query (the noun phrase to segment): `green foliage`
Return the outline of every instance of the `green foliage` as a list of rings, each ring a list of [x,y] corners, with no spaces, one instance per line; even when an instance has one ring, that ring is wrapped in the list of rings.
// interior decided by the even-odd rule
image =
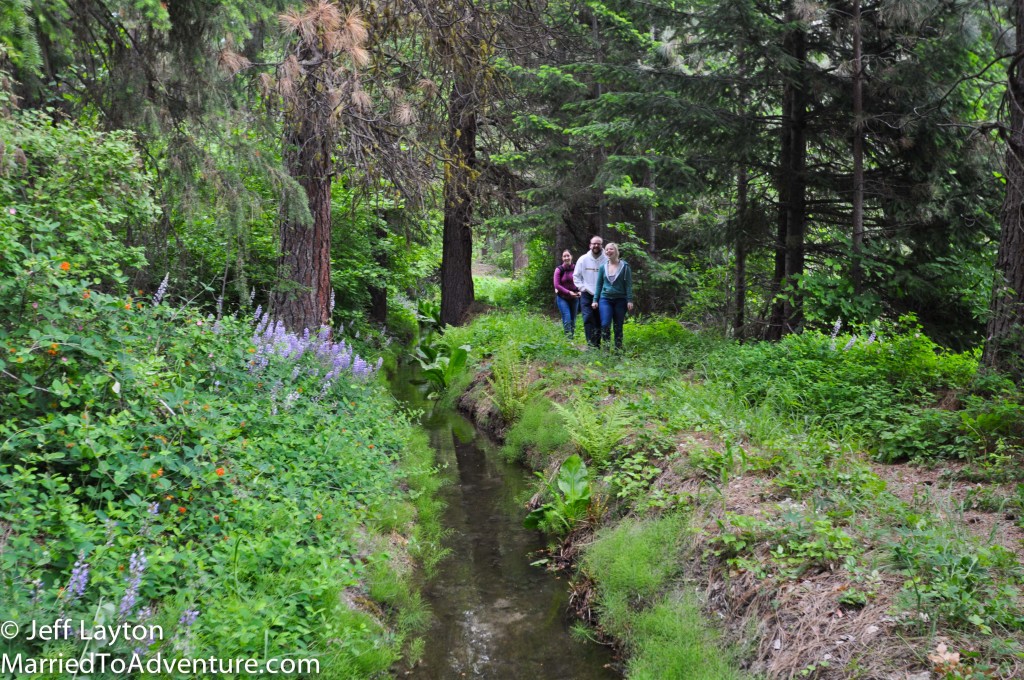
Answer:
[[[679,554],[687,533],[686,519],[678,514],[648,520],[625,519],[614,526],[599,531],[594,541],[584,552],[583,569],[597,581],[602,607],[613,604],[618,614],[618,604],[650,602],[669,585],[680,569]],[[617,622],[615,615],[609,621],[602,616],[603,624],[618,629],[625,621]]]
[[[496,312],[475,318],[468,326],[445,329],[450,342],[457,345],[467,344],[481,348],[484,355],[493,353],[507,344],[515,346],[517,352],[524,360],[563,357],[566,351],[565,337],[560,324],[553,323],[551,319],[523,312]]]
[[[547,492],[551,499],[530,512],[524,520],[525,527],[559,535],[566,535],[576,528],[587,515],[591,503],[592,493],[591,484],[586,466],[579,456],[573,455],[562,462],[555,478],[555,483],[545,480]],[[544,479],[543,473],[537,472],[539,478]]]
[[[552,404],[564,419],[571,439],[576,447],[590,458],[599,467],[607,464],[616,446],[628,433],[632,420],[627,410],[627,404],[623,401],[617,400],[603,407],[598,406],[583,397],[575,397],[567,406],[556,403]]]
[[[461,374],[465,367],[471,347],[467,345],[452,348],[445,342],[430,343],[429,338],[420,343],[413,356],[419,363],[421,367],[421,373],[429,382],[433,392],[442,392],[447,389],[454,379]]]
[[[531,384],[528,377],[528,365],[524,363],[517,347],[510,343],[505,345],[494,354],[491,365],[491,376],[487,379],[491,389],[490,397],[506,423],[515,423],[523,413],[531,392]]]
[[[684,517],[679,514],[644,520],[626,519],[613,527],[601,530],[584,553],[582,569],[597,585],[597,606],[601,628],[623,642],[629,652],[628,677],[643,678],[665,677],[722,680],[741,677],[731,666],[729,655],[720,648],[715,634],[709,630],[697,602],[683,589],[674,588],[680,567],[680,554],[688,532]]]
[[[540,462],[539,467],[544,467],[547,457],[559,450],[569,441],[569,433],[559,412],[554,409],[550,400],[542,396],[535,396],[526,403],[522,416],[507,432],[502,453],[505,458],[511,461],[521,460],[527,450],[539,456]]]
[[[1019,601],[1019,589],[1024,580],[1024,572],[1012,553],[998,545],[974,546],[955,539],[949,532],[922,520],[915,525],[901,529],[892,545],[894,558],[907,577],[903,589],[904,602],[919,611],[957,626],[973,629],[984,634],[990,634],[997,630],[1021,630],[1024,626],[1024,612]]]
[[[515,282],[509,279],[489,276],[473,276],[475,300],[481,301],[505,309],[515,306],[514,295]]]
[[[252,323],[234,316],[220,317],[126,294],[124,269],[142,264],[138,251],[121,246],[116,232],[156,214],[127,137],[50,123],[39,115],[0,119],[5,149],[0,185],[6,207],[0,218],[0,244],[7,255],[0,263],[0,369],[0,524],[8,528],[0,561],[0,617],[25,623],[63,616],[90,622],[98,611],[106,622],[153,622],[167,633],[142,653],[191,651],[187,656],[318,656],[328,677],[381,674],[398,658],[412,631],[423,623],[422,609],[383,568],[369,580],[394,609],[378,617],[350,610],[349,596],[369,581],[368,564],[388,563],[384,542],[374,539],[368,525],[398,528],[412,517],[402,485],[426,525],[409,531],[411,551],[425,558],[437,549],[437,512],[423,468],[423,447],[409,446],[411,426],[384,390],[348,372],[325,386],[325,368],[314,351],[288,359],[255,346]],[[66,651],[63,643],[19,641],[13,649],[37,657]],[[411,450],[419,457],[413,467],[406,462]],[[105,652],[131,653],[119,645]]]

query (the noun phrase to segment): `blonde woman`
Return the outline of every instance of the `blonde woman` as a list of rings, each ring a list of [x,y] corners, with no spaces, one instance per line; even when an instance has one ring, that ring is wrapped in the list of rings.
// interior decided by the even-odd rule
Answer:
[[[617,243],[609,242],[604,249],[604,253],[607,257],[607,262],[600,267],[592,308],[599,310],[601,322],[601,339],[607,344],[610,339],[610,330],[614,327],[615,348],[620,351],[623,347],[623,325],[627,312],[633,311],[633,294],[631,269],[626,261],[620,259],[619,250]]]

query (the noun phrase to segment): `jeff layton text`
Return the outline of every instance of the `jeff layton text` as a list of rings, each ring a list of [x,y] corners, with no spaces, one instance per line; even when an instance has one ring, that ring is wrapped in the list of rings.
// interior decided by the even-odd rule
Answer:
[[[131,625],[127,622],[112,626],[104,625],[87,625],[85,621],[78,621],[77,626],[73,626],[72,620],[67,618],[57,618],[52,625],[38,625],[35,621],[31,621],[31,628],[26,640],[39,640],[43,641],[64,640],[73,637],[83,640],[95,640],[110,643],[121,641],[127,641],[131,642],[142,641],[150,642],[163,639],[163,631],[160,625]]]

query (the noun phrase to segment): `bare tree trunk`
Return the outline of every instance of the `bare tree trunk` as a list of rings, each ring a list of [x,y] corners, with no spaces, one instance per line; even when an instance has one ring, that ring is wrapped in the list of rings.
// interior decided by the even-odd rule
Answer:
[[[524,242],[517,238],[512,242],[513,254],[513,259],[512,264],[513,274],[517,274],[521,270],[525,269],[528,264],[528,259]]]
[[[288,170],[306,192],[313,222],[307,225],[285,218],[280,227],[281,254],[278,265],[279,288],[271,296],[272,312],[291,331],[300,332],[306,328],[316,332],[322,326],[330,326],[330,311],[331,183],[330,168],[331,150],[326,136],[311,135],[311,125],[306,121],[296,121],[289,129],[285,142],[285,157]]]
[[[853,13],[853,119],[854,123],[852,152],[853,158],[852,235],[852,266],[851,270],[855,296],[859,295],[862,288],[862,256],[864,236],[863,214],[864,210],[864,170],[863,166],[864,146],[863,115],[863,96],[862,92],[863,80],[861,36],[861,0],[854,0]]]
[[[448,325],[460,325],[474,299],[472,272],[472,220],[474,189],[474,166],[476,158],[476,141],[477,125],[475,105],[472,100],[471,85],[457,81],[452,93],[450,106],[451,136],[448,143],[451,158],[446,168],[444,188],[444,214],[441,283],[441,323]]]
[[[644,212],[644,219],[647,242],[647,251],[652,254],[656,252],[656,215],[654,205],[649,203]],[[643,181],[643,186],[653,192],[657,189],[653,170],[650,162],[645,169]]]
[[[787,333],[795,331],[802,323],[801,301],[794,285],[804,269],[804,248],[806,225],[806,178],[805,171],[807,150],[806,135],[806,89],[804,65],[806,58],[806,35],[801,27],[788,32],[784,41],[784,52],[798,64],[798,71],[788,74],[784,90],[779,179],[779,224],[775,263],[774,294],[779,295],[789,288],[787,299],[775,299],[768,331],[768,339],[777,340]],[[787,9],[787,21],[795,23],[798,19],[791,3]]]
[[[746,241],[746,233],[748,213],[748,177],[746,169],[742,168],[739,172],[737,183],[738,203],[737,207],[738,221],[736,233],[734,258],[735,262],[734,299],[733,332],[734,337],[742,340],[744,335],[746,296],[746,260],[747,256]]]
[[[387,323],[387,315],[388,295],[387,286],[382,282],[378,285],[371,285],[369,289],[370,297],[370,318],[379,323],[383,324]],[[383,246],[388,235],[388,229],[379,223],[375,228],[375,236],[378,244],[374,253],[374,258],[377,265],[383,269],[388,269],[390,264],[387,249]],[[380,217],[386,222],[389,214],[386,210]]]
[[[1014,6],[1016,33],[1016,54],[1008,70],[1009,78],[1007,97],[1010,114],[1010,125],[1005,163],[1006,194],[1002,208],[1000,238],[986,340],[982,363],[989,368],[1012,372],[1019,382],[1024,374],[1024,266],[1024,70],[1024,0],[1016,0]]]

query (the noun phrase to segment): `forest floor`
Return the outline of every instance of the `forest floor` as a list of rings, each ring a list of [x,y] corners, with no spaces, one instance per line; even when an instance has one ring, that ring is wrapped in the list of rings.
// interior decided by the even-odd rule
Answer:
[[[558,509],[558,491],[553,491],[561,462],[573,452],[583,453],[590,467],[594,497],[589,514],[564,535],[553,534],[551,563],[573,570],[575,609],[595,626],[593,635],[619,646],[627,677],[869,678],[891,680],[1024,677],[1022,488],[1012,470],[1021,462],[1019,450],[1000,443],[998,454],[980,454],[966,460],[935,459],[885,464],[869,448],[870,436],[837,435],[809,414],[795,420],[754,406],[704,381],[694,369],[679,371],[679,359],[639,323],[628,327],[626,355],[580,351],[543,328],[552,321],[513,315],[482,317],[451,341],[472,343],[481,359],[449,397],[505,443],[504,453],[543,473],[550,483],[533,501]],[[705,617],[723,636],[705,635],[705,643],[731,661],[733,670],[670,671],[683,634],[648,626],[660,609],[694,596]],[[679,543],[652,547],[657,528],[681,515],[687,518]],[[649,553],[653,571],[622,576],[627,566],[602,557],[609,545],[642,564]],[[601,452],[573,429],[616,431],[611,449]],[[522,404],[512,419],[504,409],[517,382]],[[520,368],[510,379],[506,352],[516,352]],[[793,356],[793,369],[809,370]]]

